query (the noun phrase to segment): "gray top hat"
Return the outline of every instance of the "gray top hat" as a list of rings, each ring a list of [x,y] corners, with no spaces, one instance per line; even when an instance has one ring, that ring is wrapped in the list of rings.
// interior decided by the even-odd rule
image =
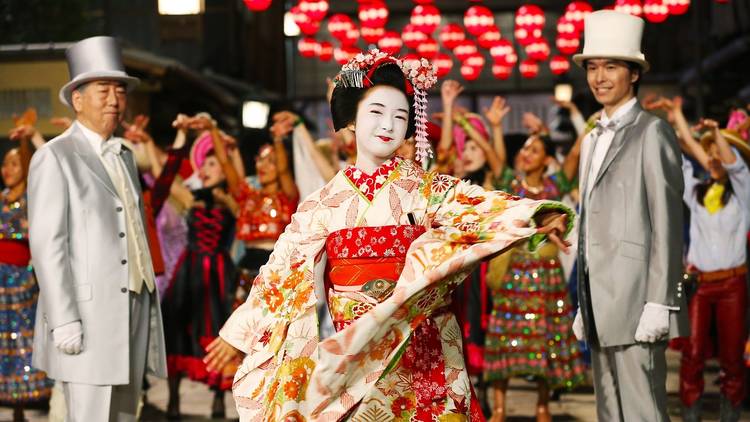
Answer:
[[[66,50],[66,54],[71,80],[60,89],[59,98],[62,103],[68,106],[72,106],[71,101],[72,91],[82,84],[96,80],[114,80],[124,82],[129,93],[139,83],[139,79],[127,75],[122,60],[119,46],[114,38],[106,36],[95,36],[78,42]]]

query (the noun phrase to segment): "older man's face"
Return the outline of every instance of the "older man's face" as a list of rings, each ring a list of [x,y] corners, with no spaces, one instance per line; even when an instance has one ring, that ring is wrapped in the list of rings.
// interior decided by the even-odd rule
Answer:
[[[72,101],[77,120],[106,139],[112,135],[121,121],[127,104],[125,83],[116,81],[102,80],[91,82],[72,92]]]

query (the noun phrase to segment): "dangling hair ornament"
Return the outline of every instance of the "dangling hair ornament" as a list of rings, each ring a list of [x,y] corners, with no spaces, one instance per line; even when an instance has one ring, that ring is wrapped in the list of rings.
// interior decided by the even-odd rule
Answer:
[[[373,48],[367,53],[360,53],[343,66],[339,74],[335,77],[334,82],[337,86],[349,88],[366,88],[372,86],[371,77],[375,70],[384,64],[393,63],[400,67],[406,78],[406,93],[414,95],[415,122],[416,130],[415,136],[416,152],[416,160],[421,162],[433,156],[427,136],[427,91],[437,82],[436,69],[429,61],[423,58],[406,62]]]

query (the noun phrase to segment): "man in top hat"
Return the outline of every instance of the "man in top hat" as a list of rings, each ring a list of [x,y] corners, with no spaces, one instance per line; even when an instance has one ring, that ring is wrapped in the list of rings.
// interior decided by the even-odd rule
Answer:
[[[668,337],[677,335],[686,327],[685,304],[678,284],[682,275],[682,199],[683,185],[680,150],[673,130],[668,123],[644,111],[636,98],[642,74],[650,68],[640,48],[644,21],[636,17],[612,11],[596,11],[585,19],[585,44],[583,52],[572,57],[575,63],[584,68],[589,86],[595,98],[603,107],[600,119],[582,144],[580,183],[581,201],[578,261],[579,309],[573,327],[577,338],[587,340],[591,347],[598,420],[603,421],[667,421],[666,366],[665,352]]]
[[[114,134],[125,112],[127,94],[139,81],[125,74],[116,40],[109,37],[93,37],[78,42],[66,51],[71,79],[60,91],[60,100],[74,110],[76,119],[70,128],[38,150],[31,163],[29,176],[28,205],[31,253],[40,290],[35,331],[33,364],[63,384],[69,421],[135,421],[145,371],[166,378],[166,364],[160,307],[143,222],[143,203],[133,155]]]

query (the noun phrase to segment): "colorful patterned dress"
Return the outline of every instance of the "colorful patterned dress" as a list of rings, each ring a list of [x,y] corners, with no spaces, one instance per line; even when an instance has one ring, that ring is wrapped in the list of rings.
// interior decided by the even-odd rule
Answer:
[[[510,251],[510,261],[499,285],[492,293],[493,308],[486,336],[484,377],[486,381],[506,380],[516,376],[532,376],[546,381],[550,388],[571,388],[583,381],[585,370],[578,343],[572,332],[572,323],[575,310],[571,305],[564,273],[559,260],[557,248],[550,244],[532,253],[522,247]],[[530,192],[513,172],[506,168],[496,187],[522,197],[537,199],[558,200],[569,190],[570,185],[562,172],[543,178],[543,190],[537,193]]]
[[[425,172],[411,161],[396,158],[386,162],[370,176],[352,166],[339,172],[332,180],[301,203],[284,233],[278,240],[268,263],[262,267],[246,302],[235,311],[220,332],[222,339],[247,354],[234,378],[233,392],[241,421],[374,420],[479,420],[462,354],[461,331],[452,313],[447,310],[452,292],[482,259],[526,238],[532,248],[544,239],[534,229],[532,217],[540,210],[551,208],[571,212],[559,203],[526,200],[472,186],[450,176]],[[325,255],[328,259],[329,303],[338,332],[320,342],[318,338],[315,285],[323,282]],[[412,226],[423,226],[426,231],[415,238],[419,229]],[[355,264],[348,259],[363,259]]]
[[[230,211],[222,207],[193,207],[188,216],[188,245],[180,260],[173,280],[168,288],[162,303],[169,375],[184,373],[191,379],[203,382],[216,389],[227,390],[231,387],[231,375],[207,371],[202,359],[205,355],[205,348],[218,334],[219,329],[231,313],[236,285],[236,270],[228,252],[234,237],[235,220]]]
[[[0,404],[9,405],[45,401],[49,398],[53,381],[46,378],[46,374],[31,368],[31,359],[38,291],[38,287],[30,263],[30,252],[28,244],[28,229],[26,205],[26,195],[20,199],[9,203],[0,199],[0,384]],[[1,197],[6,196],[7,190]]]

